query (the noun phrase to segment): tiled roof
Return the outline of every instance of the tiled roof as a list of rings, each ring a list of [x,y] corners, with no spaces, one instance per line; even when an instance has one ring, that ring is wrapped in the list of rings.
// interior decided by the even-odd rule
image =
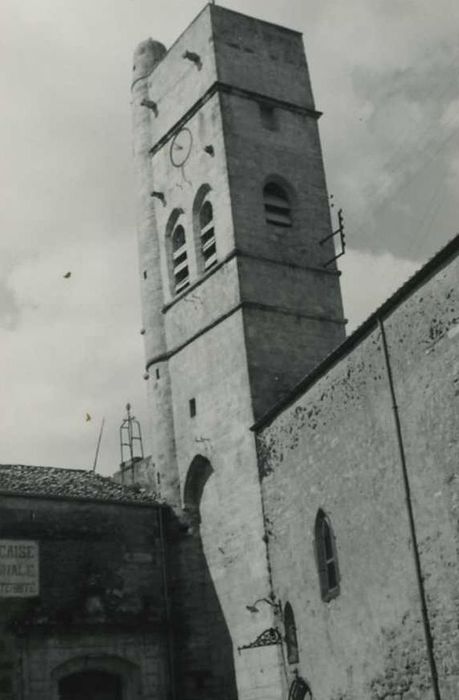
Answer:
[[[80,469],[75,469],[22,465],[0,465],[0,494],[11,494],[40,497],[121,502],[136,504],[152,504],[156,502],[153,496],[144,489],[137,486],[126,486],[116,482],[111,478],[102,476],[93,472]]]

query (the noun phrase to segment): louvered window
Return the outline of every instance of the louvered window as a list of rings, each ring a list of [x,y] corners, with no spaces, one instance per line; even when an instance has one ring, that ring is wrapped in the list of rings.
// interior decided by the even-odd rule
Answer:
[[[174,283],[174,290],[176,294],[189,286],[189,271],[186,244],[185,230],[182,225],[177,225],[172,235],[172,256]]]
[[[316,520],[315,537],[316,551],[320,585],[322,600],[327,601],[339,595],[339,573],[336,546],[334,533],[329,519],[322,510],[319,510]]]
[[[213,208],[210,202],[207,199],[202,205],[199,214],[200,238],[201,250],[204,262],[204,269],[206,270],[211,268],[217,261],[215,234],[213,212]]]
[[[291,208],[288,196],[282,187],[275,183],[271,182],[266,185],[263,192],[264,196],[265,217],[267,222],[273,224],[280,226],[289,227],[292,225]]]

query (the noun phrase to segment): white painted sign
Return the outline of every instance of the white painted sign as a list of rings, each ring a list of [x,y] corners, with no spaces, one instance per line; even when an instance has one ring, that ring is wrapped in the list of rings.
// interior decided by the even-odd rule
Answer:
[[[6,540],[0,539],[0,598],[5,597],[33,597],[39,595],[39,547],[38,542],[22,540]]]

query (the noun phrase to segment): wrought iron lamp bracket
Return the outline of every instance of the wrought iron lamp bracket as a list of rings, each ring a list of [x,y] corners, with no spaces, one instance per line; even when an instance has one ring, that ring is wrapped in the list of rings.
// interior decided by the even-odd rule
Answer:
[[[238,647],[238,651],[239,653],[243,650],[276,645],[282,643],[282,637],[280,632],[276,627],[272,627],[265,630],[252,642],[246,645]]]

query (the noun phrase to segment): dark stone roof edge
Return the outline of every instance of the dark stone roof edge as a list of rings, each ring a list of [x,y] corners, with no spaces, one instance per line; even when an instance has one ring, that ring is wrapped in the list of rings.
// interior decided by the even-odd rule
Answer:
[[[251,430],[256,432],[268,426],[282,411],[288,407],[302,394],[319,379],[334,365],[353,349],[361,340],[377,327],[378,320],[386,317],[399,306],[401,301],[406,299],[436,272],[459,253],[459,233],[450,241],[422,267],[415,273],[400,287],[379,307],[345,340],[291,390],[289,394],[278,402],[251,426]]]
[[[270,26],[280,30],[284,32],[301,36],[304,34],[297,29],[293,29],[282,24],[266,20],[261,19],[253,15],[250,15],[246,13],[234,10],[231,8],[220,5],[216,5],[209,1],[205,7],[210,6],[210,12],[218,12],[242,16],[246,19],[253,20],[258,23]]]
[[[156,501],[152,498],[151,500],[137,500],[119,499],[106,497],[76,496],[62,495],[42,493],[24,491],[0,490],[0,497],[21,498],[26,498],[40,500],[63,501],[87,503],[93,503],[109,505],[118,505],[138,507],[166,507],[167,504]]]

